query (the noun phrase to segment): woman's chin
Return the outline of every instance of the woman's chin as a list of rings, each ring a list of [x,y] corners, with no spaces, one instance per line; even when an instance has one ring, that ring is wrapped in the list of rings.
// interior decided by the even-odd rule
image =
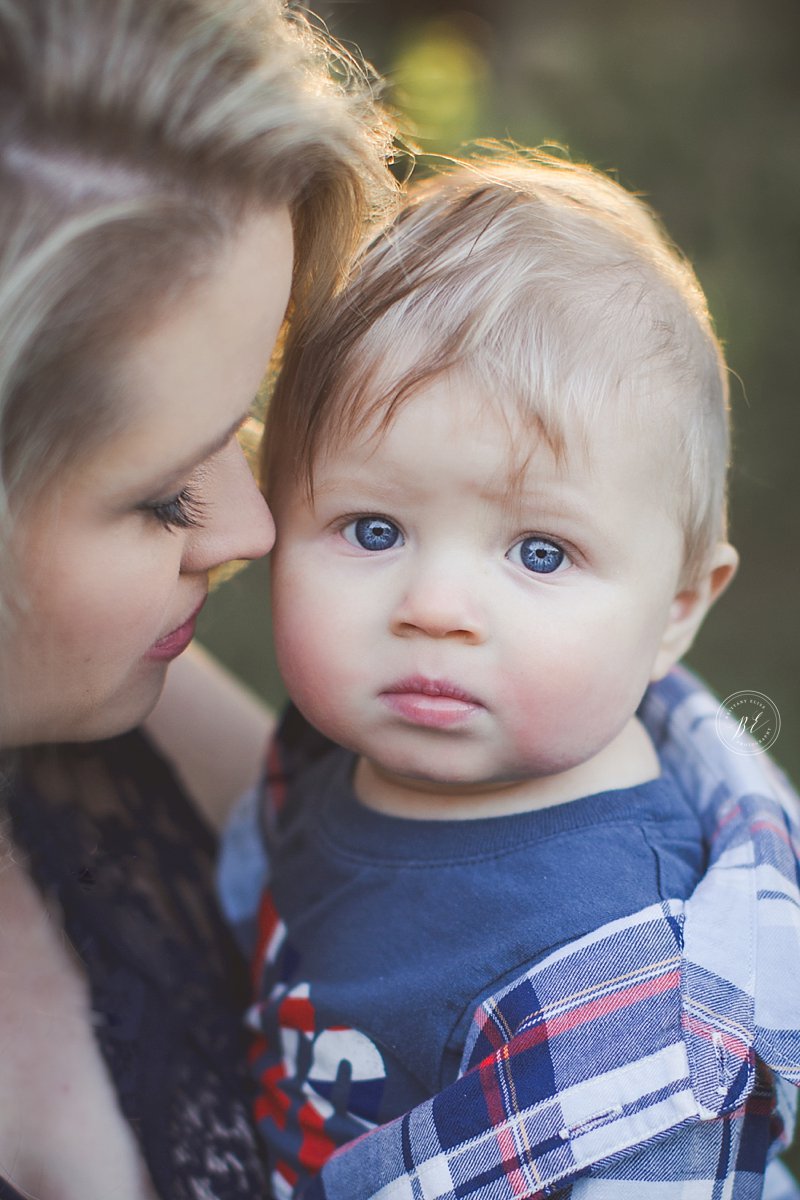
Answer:
[[[129,731],[139,725],[155,707],[163,688],[168,663],[148,664],[148,669],[101,698],[93,696],[88,704],[82,696],[70,705],[64,696],[64,705],[49,712],[43,706],[26,721],[23,714],[17,713],[17,720],[12,719],[4,727],[0,724],[0,736],[4,737],[3,746],[7,749],[22,748],[26,746],[72,742],[85,743],[109,739]]]
[[[86,714],[85,720],[75,732],[59,740],[80,741],[84,742],[104,740],[127,732],[141,724],[150,714],[155,707],[162,692],[169,664],[164,663],[149,663],[145,678],[141,678],[111,698],[106,705]]]

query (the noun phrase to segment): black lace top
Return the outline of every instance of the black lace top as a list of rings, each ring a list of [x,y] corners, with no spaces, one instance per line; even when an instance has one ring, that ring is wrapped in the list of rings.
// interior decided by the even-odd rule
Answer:
[[[212,865],[214,842],[166,766],[141,733],[132,733],[98,745],[60,748],[24,758],[8,804],[14,839],[27,856],[38,888],[59,902],[67,935],[83,961],[91,992],[98,1040],[124,1112],[133,1129],[157,1193],[164,1200],[261,1200],[268,1195],[263,1165],[250,1118],[251,1103],[241,1019],[248,992],[243,965],[213,902]],[[18,1192],[0,1180],[1,1200],[17,1200]]]

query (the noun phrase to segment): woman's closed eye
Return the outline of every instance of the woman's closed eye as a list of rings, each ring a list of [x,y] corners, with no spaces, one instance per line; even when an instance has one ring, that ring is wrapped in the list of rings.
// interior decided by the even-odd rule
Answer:
[[[165,499],[147,502],[140,506],[142,511],[153,517],[161,526],[169,531],[203,527],[204,503],[192,486],[186,486],[173,496]]]
[[[350,545],[372,552],[389,550],[404,545],[403,535],[398,525],[390,519],[379,515],[366,515],[352,520],[342,527],[342,535]]]
[[[533,535],[523,538],[512,546],[508,552],[508,559],[535,575],[550,575],[567,568],[571,565],[571,561],[561,546],[548,538]]]

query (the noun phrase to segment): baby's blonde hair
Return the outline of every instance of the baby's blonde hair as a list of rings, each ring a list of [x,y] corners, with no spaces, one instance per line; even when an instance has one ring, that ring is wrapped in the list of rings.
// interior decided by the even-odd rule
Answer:
[[[685,578],[696,577],[725,531],[726,475],[729,447],[727,377],[723,358],[698,280],[644,203],[609,178],[591,168],[531,152],[474,159],[419,186],[393,226],[367,249],[352,280],[307,342],[288,355],[270,408],[264,466],[268,496],[287,474],[312,490],[315,458],[374,422],[383,429],[401,404],[427,382],[447,372],[462,372],[504,407],[510,402],[561,457],[577,431],[587,450],[593,422],[613,416],[616,404],[633,431],[659,429],[643,451],[668,457],[670,488],[685,537]]]
[[[365,71],[298,15],[290,15],[280,0],[0,0],[0,576],[8,583],[6,555],[19,514],[54,478],[125,422],[126,414],[115,388],[115,364],[123,347],[207,270],[249,211],[289,205],[296,242],[292,308],[297,319],[290,337],[300,336],[343,279],[370,218],[383,220],[395,190],[385,165],[388,136]]]

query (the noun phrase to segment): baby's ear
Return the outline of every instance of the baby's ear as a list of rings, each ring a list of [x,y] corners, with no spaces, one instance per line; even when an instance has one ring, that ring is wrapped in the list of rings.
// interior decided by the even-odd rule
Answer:
[[[737,569],[739,560],[737,552],[730,544],[721,542],[716,547],[703,574],[688,587],[677,593],[672,602],[660,648],[655,660],[651,677],[653,681],[662,678],[669,670],[689,649],[709,609],[730,583]]]

